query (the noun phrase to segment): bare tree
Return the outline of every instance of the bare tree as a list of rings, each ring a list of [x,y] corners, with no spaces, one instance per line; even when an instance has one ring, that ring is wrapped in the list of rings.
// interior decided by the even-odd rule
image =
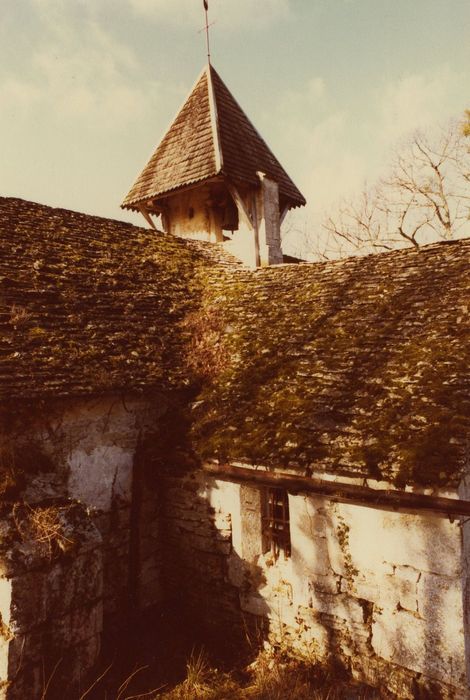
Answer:
[[[334,212],[326,216],[322,226],[331,242],[329,247],[342,254],[358,254],[412,245],[416,247],[433,241],[448,240],[470,234],[470,151],[462,124],[454,122],[432,138],[421,132],[417,132],[395,152],[389,172],[374,187],[364,190],[357,199],[341,202]]]

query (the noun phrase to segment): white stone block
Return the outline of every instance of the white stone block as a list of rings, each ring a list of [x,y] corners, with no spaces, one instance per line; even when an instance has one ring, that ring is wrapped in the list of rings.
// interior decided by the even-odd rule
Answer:
[[[12,591],[12,581],[1,577],[0,582],[0,682],[8,679],[9,650],[10,644],[11,632],[9,628],[10,622],[10,615]]]
[[[465,669],[465,656],[462,630],[456,630],[450,637],[444,628],[440,625],[438,620],[424,620],[406,611],[396,611],[384,610],[381,615],[375,615],[373,623],[372,646],[377,655],[393,663],[419,673],[423,673],[442,682],[457,685],[464,685]]]
[[[0,614],[1,620],[4,625],[10,625],[11,606],[12,588],[12,584],[11,579],[4,578],[0,578]]]
[[[464,617],[462,592],[460,579],[455,579],[423,573],[417,585],[418,597],[418,610],[422,618],[439,627],[440,633],[446,639],[463,635],[463,623]]]
[[[71,497],[80,501],[88,506],[107,511],[116,497],[125,502],[131,502],[132,480],[132,473],[134,453],[130,450],[124,450],[120,446],[103,444],[96,447],[89,452],[81,448],[76,449],[68,456],[68,464],[70,471],[68,487]]]
[[[326,576],[331,572],[328,543],[325,535],[320,536],[321,528],[319,518],[309,499],[299,496],[290,496],[289,501],[291,542],[293,567],[300,575],[307,576],[314,574]]]
[[[310,599],[310,607],[315,611],[329,614],[351,623],[358,623],[362,624],[364,621],[364,611],[362,606],[356,599],[349,595],[345,594],[330,595],[319,590],[312,589]]]
[[[451,576],[458,575],[461,571],[461,557],[460,533],[457,521],[452,523],[446,518],[429,514],[414,515],[398,512],[392,512],[352,505],[338,504],[335,522],[339,525],[344,521],[348,527],[348,546],[353,564],[359,571],[368,570],[377,571],[385,562],[394,566],[409,566],[419,570]]]

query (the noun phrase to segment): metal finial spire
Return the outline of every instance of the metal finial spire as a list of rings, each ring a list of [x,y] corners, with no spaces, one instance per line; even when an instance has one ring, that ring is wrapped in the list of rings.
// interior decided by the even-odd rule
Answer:
[[[209,27],[213,25],[209,24],[208,13],[208,0],[203,0],[204,9],[205,13],[205,17],[206,23],[204,28],[206,33],[207,56],[209,65],[210,65],[211,61],[210,50],[210,40],[209,31]]]

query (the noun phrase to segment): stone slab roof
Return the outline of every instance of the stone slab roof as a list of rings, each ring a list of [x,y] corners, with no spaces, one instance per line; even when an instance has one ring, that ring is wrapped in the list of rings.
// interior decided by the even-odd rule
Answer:
[[[184,340],[179,323],[182,317],[191,307],[191,289],[196,288],[198,277],[206,268],[220,268],[237,263],[216,246],[181,239],[121,222],[41,205],[14,198],[0,198],[0,400],[95,393],[111,389],[161,387],[185,383],[180,358]]]
[[[470,467],[470,239],[427,246],[419,251],[411,249],[328,263],[288,265],[265,268],[224,283],[224,303],[219,305],[221,333],[218,353],[226,359],[224,365],[205,383],[194,409],[192,433],[203,457],[298,469],[307,473],[311,469],[378,478],[391,478],[401,485],[408,483],[434,484],[456,479],[466,463]]]
[[[123,202],[122,208],[135,209],[141,203],[195,183],[219,176],[225,177],[235,183],[258,185],[257,171],[262,171],[278,183],[281,196],[292,206],[305,205],[305,199],[249,120],[213,67],[207,65],[171,126]]]
[[[196,398],[191,415],[191,444],[201,458],[244,461],[301,470],[320,469],[377,478],[393,478],[398,483],[443,484],[456,482],[470,454],[470,239],[328,263],[283,265],[251,271],[241,267],[214,245],[183,240],[128,224],[9,198],[0,198],[0,397],[2,401],[145,389],[190,388]]]

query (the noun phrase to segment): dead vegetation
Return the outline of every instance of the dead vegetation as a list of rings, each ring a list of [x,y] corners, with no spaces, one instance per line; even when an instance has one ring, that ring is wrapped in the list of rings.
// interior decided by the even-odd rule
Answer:
[[[74,545],[74,541],[66,533],[66,517],[71,505],[60,506],[56,505],[34,507],[26,503],[16,503],[13,507],[12,514],[16,527],[23,540],[31,540],[37,544],[41,551],[51,559],[57,553],[66,552]]]
[[[13,304],[10,311],[10,323],[13,327],[18,328],[27,325],[30,320],[31,316],[30,312],[26,308],[22,306],[17,304]]]
[[[0,436],[0,496],[3,496],[16,486],[18,474],[15,452],[12,441],[4,436]]]
[[[266,700],[341,700],[346,699],[363,700],[379,698],[377,691],[354,683],[347,679],[342,679],[321,669],[301,661],[266,652],[261,653],[249,667],[240,672],[224,672],[211,667],[204,652],[193,652],[187,664],[187,674],[184,681],[172,689],[145,696],[146,700]]]
[[[221,344],[223,336],[223,317],[221,311],[214,307],[203,307],[188,314],[183,323],[183,328],[190,332],[190,336],[187,353],[187,364],[197,378],[209,380],[216,376],[224,368],[226,361]]]

